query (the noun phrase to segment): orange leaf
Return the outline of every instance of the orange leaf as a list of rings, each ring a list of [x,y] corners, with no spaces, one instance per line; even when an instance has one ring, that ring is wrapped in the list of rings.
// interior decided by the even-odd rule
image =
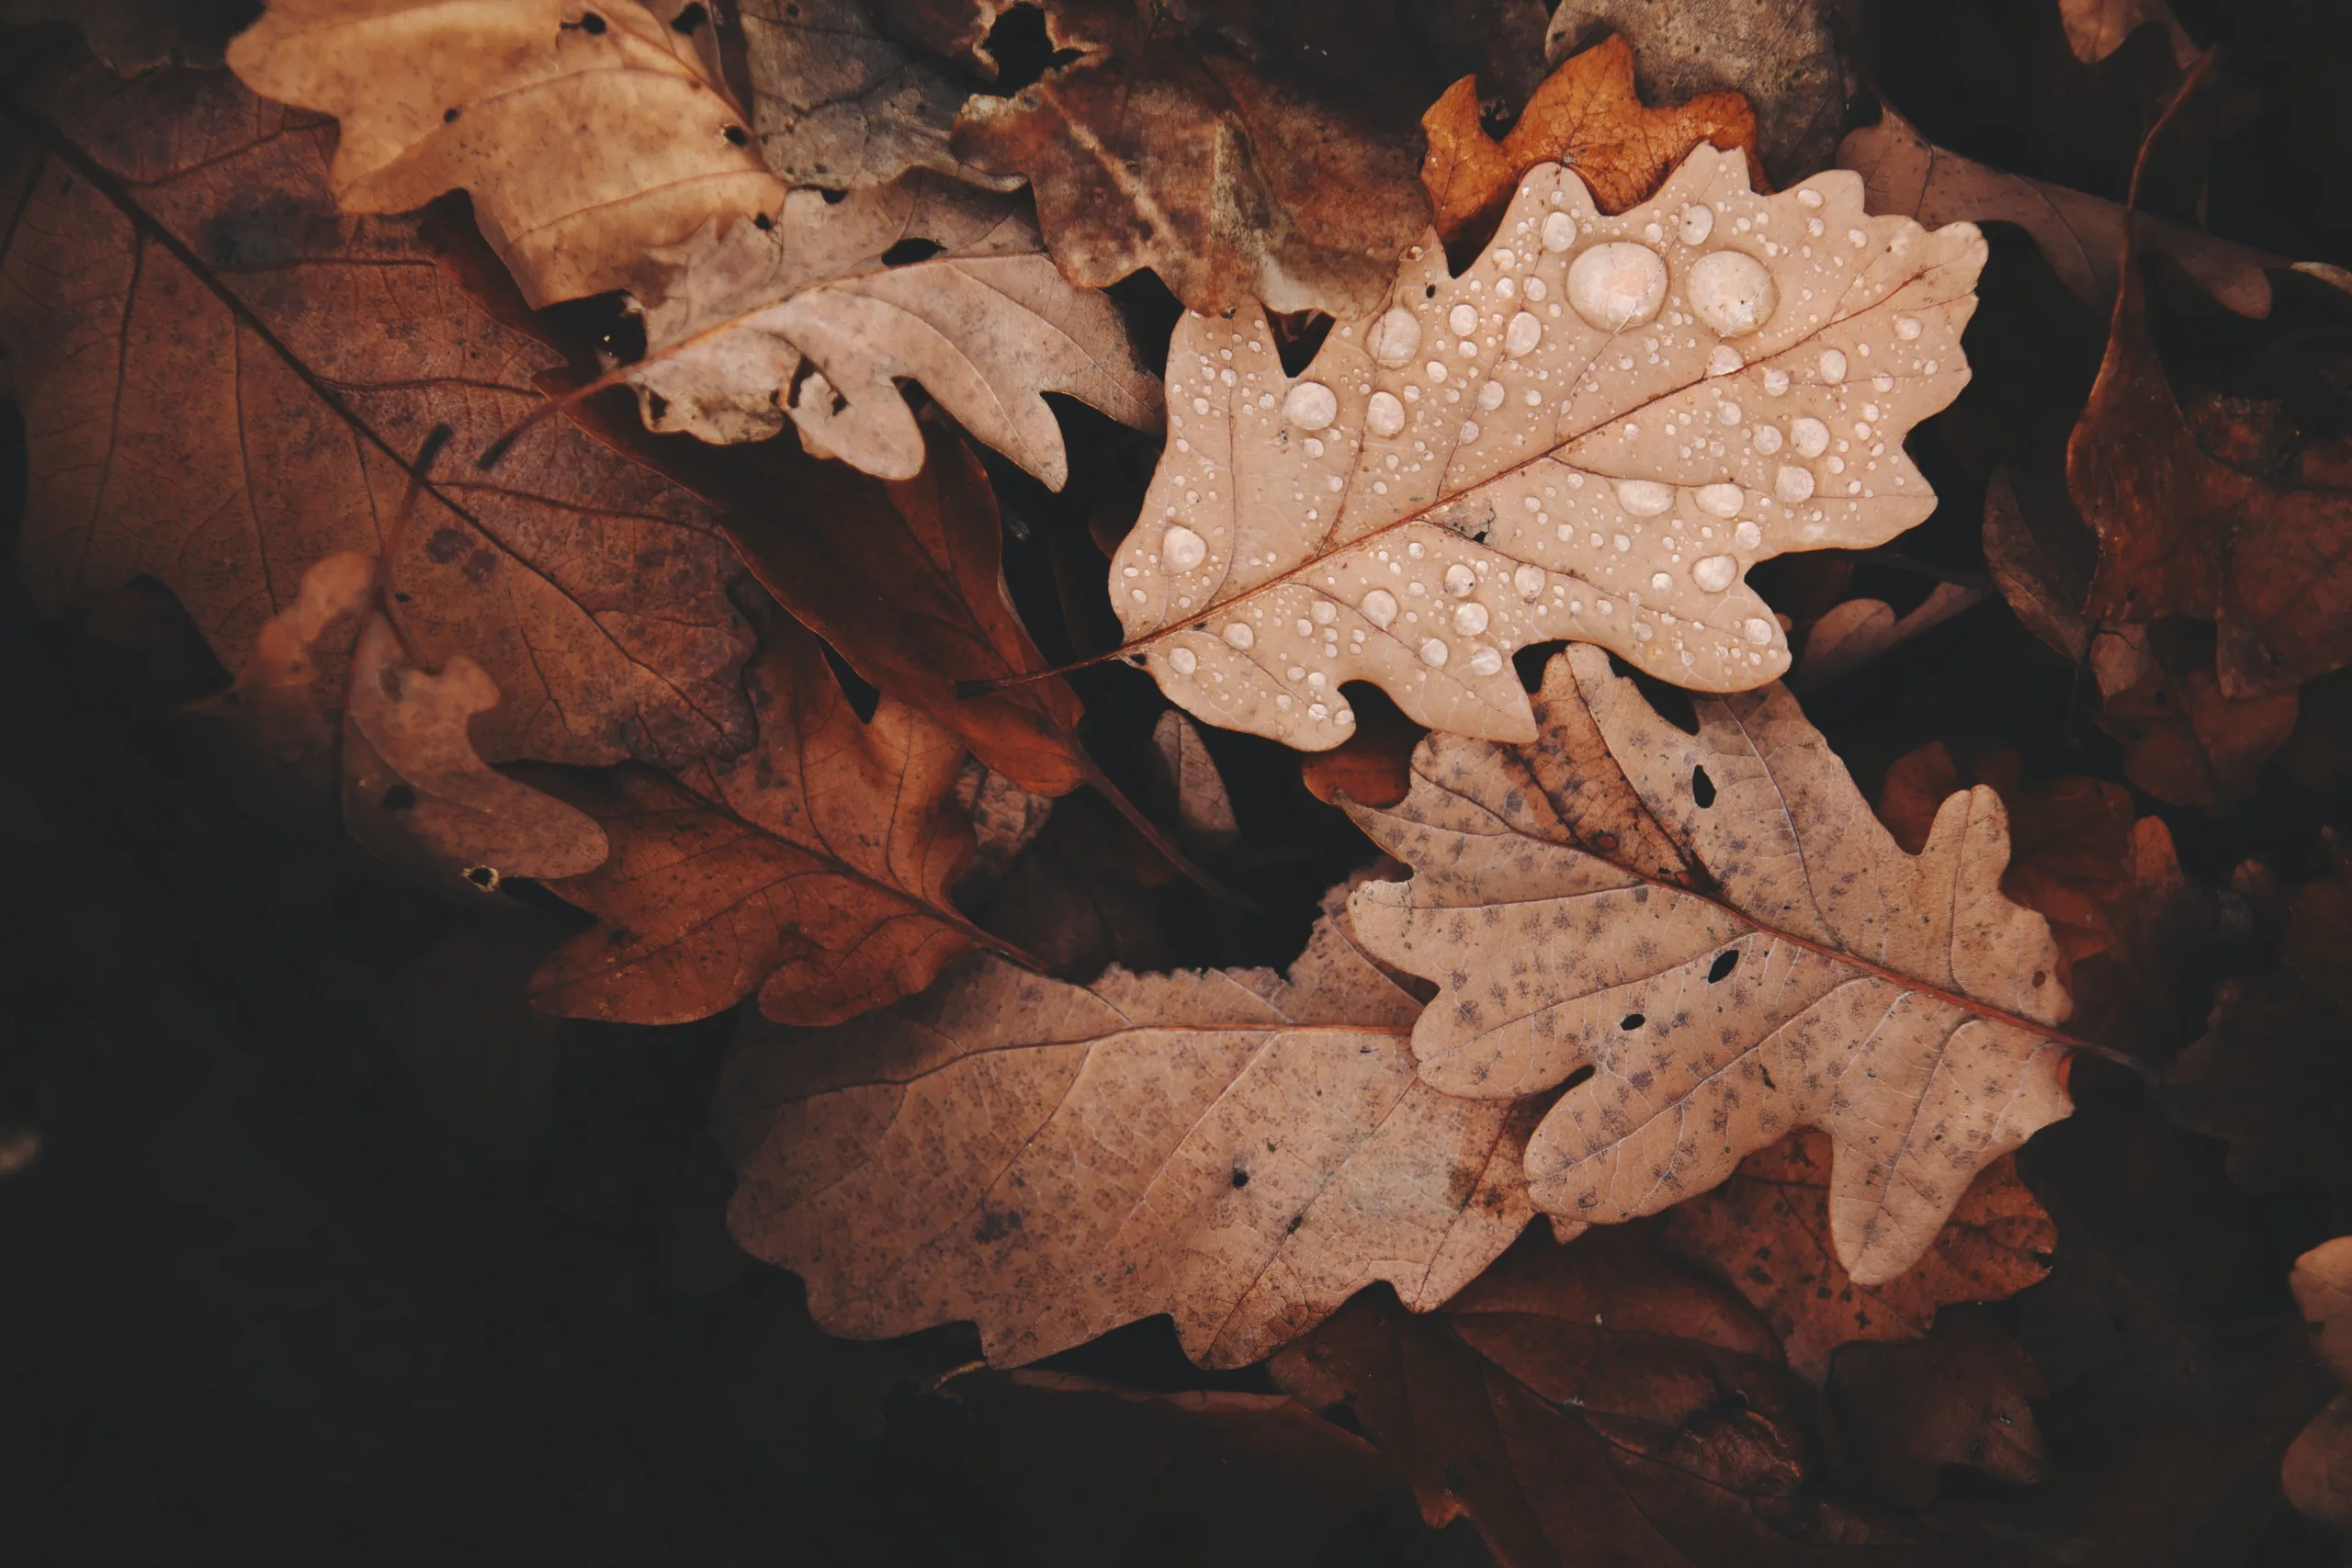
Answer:
[[[1516,124],[1499,143],[1481,125],[1476,77],[1457,80],[1421,118],[1429,141],[1421,177],[1430,195],[1440,232],[1449,242],[1492,228],[1523,172],[1551,161],[1569,165],[1581,177],[1601,212],[1619,214],[1650,197],[1676,164],[1702,141],[1746,154],[1754,189],[1768,191],[1757,149],[1755,118],[1745,98],[1734,92],[1703,93],[1670,108],[1646,108],[1636,96],[1632,51],[1622,37],[1614,37],[1564,62],[1536,91]]]

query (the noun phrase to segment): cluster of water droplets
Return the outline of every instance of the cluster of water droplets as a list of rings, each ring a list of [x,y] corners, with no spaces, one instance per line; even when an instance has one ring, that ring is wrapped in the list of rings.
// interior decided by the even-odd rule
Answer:
[[[1427,723],[1446,705],[1494,710],[1445,726],[1483,734],[1524,695],[1464,696],[1461,679],[1501,676],[1511,649],[1560,637],[1605,643],[1668,678],[1716,690],[1757,683],[1785,667],[1776,624],[1742,583],[1747,566],[1781,548],[1877,540],[1922,517],[1933,498],[1902,455],[1886,407],[1900,378],[1919,417],[1917,386],[1939,377],[1938,344],[1959,368],[1950,288],[1860,330],[1854,318],[1923,270],[1904,254],[1922,231],[1861,217],[1859,195],[1825,178],[1780,198],[1751,197],[1735,159],[1702,154],[1647,208],[1613,220],[1592,212],[1580,185],[1556,168],[1532,175],[1486,255],[1456,279],[1435,253],[1412,252],[1390,309],[1371,322],[1339,325],[1305,377],[1283,376],[1256,319],[1185,322],[1170,361],[1170,453],[1113,578],[1131,634],[1193,623],[1155,649],[1163,669],[1192,682],[1203,716],[1311,747],[1336,744],[1353,716],[1335,695],[1340,679],[1375,679]]]

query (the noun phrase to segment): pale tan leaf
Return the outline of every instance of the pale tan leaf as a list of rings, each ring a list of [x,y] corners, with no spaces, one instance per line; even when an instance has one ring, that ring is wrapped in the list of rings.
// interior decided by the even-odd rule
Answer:
[[[948,138],[967,93],[936,68],[912,57],[876,29],[863,0],[747,0],[740,8],[757,133],[767,165],[789,185],[838,190],[888,184],[912,169],[927,169],[971,184],[1009,191],[1024,183],[1019,175],[989,175],[955,157]]]
[[[715,221],[722,226],[775,211],[785,191],[751,146],[742,114],[691,40],[633,0],[274,0],[261,19],[231,45],[228,62],[243,80],[264,96],[334,116],[342,126],[330,181],[345,211],[374,213],[412,211],[449,189],[468,189],[478,221],[535,307],[616,288],[658,293],[660,275],[646,254]]]
[[[472,716],[499,705],[498,688],[478,664],[462,653],[451,655],[438,673],[419,669],[410,660],[390,623],[379,612],[365,621],[352,660],[348,700],[344,708],[342,774],[345,825],[355,840],[388,863],[454,888],[457,877],[488,892],[507,876],[548,879],[583,875],[605,860],[609,845],[597,823],[575,808],[492,770],[473,749],[468,728]]]
[[[1169,355],[1169,450],[1110,577],[1129,644],[1174,702],[1203,719],[1317,751],[1340,744],[1354,728],[1342,682],[1375,682],[1416,722],[1456,733],[1526,741],[1535,731],[1509,655],[1521,646],[1557,638],[1600,643],[1653,675],[1700,690],[1745,690],[1787,669],[1785,636],[1744,577],[1753,563],[1792,549],[1877,545],[1928,516],[1934,495],[1901,446],[1912,424],[1948,403],[1968,378],[1959,343],[1984,243],[1966,224],[1928,233],[1907,220],[1866,217],[1860,180],[1833,171],[1769,198],[1749,193],[1744,159],[1700,146],[1647,205],[1603,218],[1571,171],[1547,164],[1528,173],[1489,250],[1457,278],[1432,236],[1407,262],[1384,317],[1338,324],[1302,377],[1285,376],[1261,315],[1184,319]]]
[[[330,755],[336,737],[354,644],[374,587],[374,558],[356,552],[334,552],[317,559],[305,571],[290,602],[256,629],[250,656],[228,689],[194,705],[195,709],[228,720],[248,754],[266,765],[302,771]]]
[[[673,273],[665,298],[644,313],[648,355],[627,372],[651,430],[685,432],[713,442],[760,441],[794,421],[808,449],[888,479],[910,479],[922,467],[925,443],[896,379],[914,378],[968,431],[1058,490],[1069,473],[1059,429],[1041,394],[1063,391],[1140,428],[1159,417],[1159,388],[1136,362],[1122,321],[1105,296],[1067,283],[1043,251],[1021,203],[919,173],[888,187],[857,191],[831,204],[816,190],[792,193],[771,231],[746,224],[708,228],[655,254]],[[906,246],[929,253],[902,261]]]
[[[1114,968],[1086,989],[981,958],[924,996],[829,1031],[753,1029],[728,1069],[717,1111],[722,1143],[746,1150],[729,1225],[747,1250],[803,1276],[816,1320],[831,1333],[877,1338],[957,1318],[976,1321],[992,1362],[1026,1362],[1155,1313],[1171,1313],[1186,1353],[1207,1365],[1244,1365],[1313,1325],[1366,1283],[1386,1280],[1412,1308],[1430,1309],[1481,1272],[1531,1217],[1519,1162],[1526,1116],[1510,1104],[1447,1098],[1415,1077],[1408,1038],[1419,1003],[1358,950],[1347,933],[1340,890],[1287,978],[1263,969],[1139,976]]]
[[[1410,883],[1367,885],[1350,905],[1362,942],[1374,955],[1441,984],[1413,1038],[1422,1078],[1444,1093],[1512,1098],[1541,1093],[1593,1068],[1554,1106],[1528,1145],[1530,1195],[1549,1213],[1596,1224],[1655,1212],[1724,1181],[1743,1157],[1802,1127],[1819,1128],[1834,1145],[1828,1224],[1838,1258],[1859,1284],[1894,1278],[1926,1251],[1977,1171],[2068,1110],[2054,1026],[2069,1008],[2047,922],[2000,894],[2008,835],[1998,795],[1983,786],[1946,800],[1920,856],[1903,852],[1784,690],[1698,702],[1699,733],[1690,737],[1657,716],[1597,649],[1563,655],[1629,794],[1702,880],[1698,892],[1634,861],[1602,857],[1510,749],[1434,735],[1417,757],[1415,791],[1399,808],[1353,812],[1378,844],[1417,869]]]
[[[2094,196],[1991,168],[1934,144],[1890,107],[1878,123],[1850,132],[1838,147],[1838,163],[1866,178],[1871,210],[1911,215],[1926,225],[2003,220],[2025,230],[2068,290],[2104,316],[2115,302],[2124,236],[2125,209]],[[2133,213],[2130,225],[2135,244],[2168,255],[2222,305],[2243,317],[2267,318],[2273,294],[2264,268],[2287,265],[2284,259],[2141,213]]]

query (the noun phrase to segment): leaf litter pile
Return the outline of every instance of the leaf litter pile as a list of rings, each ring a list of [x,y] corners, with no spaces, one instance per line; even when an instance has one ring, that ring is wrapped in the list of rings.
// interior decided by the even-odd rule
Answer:
[[[1389,0],[1361,6],[1079,0],[6,1],[0,319],[9,401],[0,1135],[11,1531],[43,1561],[1308,1564],[2321,1564],[2352,1553],[2352,20],[2292,0]]]

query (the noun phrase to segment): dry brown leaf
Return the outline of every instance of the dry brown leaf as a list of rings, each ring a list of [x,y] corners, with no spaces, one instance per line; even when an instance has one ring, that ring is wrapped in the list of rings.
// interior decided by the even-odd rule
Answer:
[[[295,604],[310,567],[334,553],[378,554],[409,486],[408,466],[435,423],[454,423],[460,450],[476,449],[544,399],[533,382],[554,356],[489,319],[426,252],[408,221],[339,218],[323,189],[333,127],[257,102],[227,75],[156,75],[127,85],[87,67],[32,83],[24,97],[61,131],[0,260],[0,334],[28,427],[30,484],[23,542],[25,578],[37,602],[62,605],[148,575],[172,589],[227,669],[246,668],[266,621]],[[702,504],[560,420],[536,427],[490,484],[469,470],[431,481],[386,566],[386,586],[420,661],[438,669],[460,652],[477,661],[504,699],[472,727],[481,756],[602,766],[632,756],[670,764],[745,745],[752,728],[735,677],[751,638],[724,589],[741,567]]]
[[[1371,1291],[1271,1363],[1275,1381],[1314,1407],[1340,1406],[1404,1468],[1431,1525],[1465,1516],[1479,1529],[1502,1568],[1572,1568],[1598,1564],[1784,1566],[1885,1558],[1894,1539],[1811,1495],[1804,1393],[1782,1365],[1770,1332],[1730,1291],[1647,1254],[1635,1235],[1598,1233],[1566,1247],[1523,1243],[1438,1313],[1418,1320]]]
[[[2067,288],[2095,310],[2105,312],[2116,302],[2126,213],[2118,203],[1989,167],[1932,143],[1890,107],[1877,124],[1850,132],[1838,148],[1838,164],[1863,175],[1872,211],[1907,214],[1930,226],[1961,221],[2013,223],[2026,231]],[[2137,212],[2130,221],[2134,243],[2167,256],[2226,309],[2256,320],[2269,315],[2272,292],[2264,269],[2287,265],[2284,259]]]
[[[836,1022],[926,987],[947,961],[978,946],[1001,947],[953,908],[947,891],[972,851],[972,829],[954,800],[964,750],[953,733],[887,697],[863,723],[834,679],[816,638],[778,615],[747,679],[760,719],[760,741],[742,757],[682,771],[682,783],[630,769],[602,781],[540,781],[600,821],[612,841],[612,858],[594,874],[551,885],[551,890],[598,917],[600,925],[560,949],[534,978],[534,1002],[559,1014],[642,1023],[682,1023],[722,1010],[756,989],[767,1016],[812,1025]]]
[[[1747,156],[1753,186],[1767,189],[1755,147],[1756,119],[1743,96],[1728,91],[1698,95],[1669,108],[1647,108],[1635,94],[1633,54],[1622,37],[1614,37],[1562,62],[1536,91],[1508,134],[1498,143],[1483,128],[1477,77],[1457,80],[1421,118],[1429,146],[1420,170],[1441,236],[1448,242],[1488,231],[1500,217],[1521,175],[1543,163],[1572,165],[1602,213],[1619,213],[1649,197],[1672,168],[1700,141]]]
[[[2352,1393],[2338,1395],[2290,1446],[2282,1464],[2282,1480],[2288,1500],[2305,1515],[2343,1529],[2352,1529]],[[2352,1386],[2352,1236],[2331,1240],[2300,1257],[2289,1281],[2306,1322],[2317,1329],[2318,1354],[2340,1384]]]
[[[2087,64],[2104,61],[2141,27],[2154,22],[2165,28],[2176,63],[2185,70],[2200,52],[2164,0],[2058,0],[2058,6],[2069,46],[2076,58]]]
[[[342,714],[342,794],[344,822],[354,840],[386,862],[434,885],[454,887],[458,879],[488,892],[510,875],[544,880],[586,875],[605,860],[609,846],[595,821],[568,805],[492,771],[473,750],[468,724],[500,705],[498,689],[481,667],[460,651],[450,656],[439,672],[420,669],[410,660],[391,622],[379,612],[364,620],[351,660],[349,696]]]
[[[1988,481],[1983,536],[1984,551],[1996,587],[2018,619],[2042,643],[2070,661],[2087,665],[2102,696],[2113,698],[2143,680],[2151,668],[2144,626],[2089,623],[2080,610],[2087,595],[2095,545],[2057,482],[1996,468]]]
[[[1960,789],[1983,783],[1999,793],[2009,822],[2011,851],[2001,890],[2012,900],[2044,916],[2070,964],[2112,947],[2120,936],[2110,912],[2133,890],[2133,806],[2129,793],[2112,783],[2069,775],[2030,786],[2023,782],[2024,759],[2000,747],[1969,755],[1965,768],[1943,742],[1931,742],[1896,759],[1884,777],[1876,811],[1905,852],[1921,852],[1942,801]]]
[[[1284,374],[1261,313],[1183,320],[1168,356],[1169,449],[1109,578],[1129,644],[1173,701],[1203,719],[1317,751],[1341,744],[1354,726],[1340,686],[1359,679],[1382,686],[1413,721],[1460,734],[1525,741],[1534,730],[1510,655],[1526,644],[1563,638],[1600,643],[1650,674],[1698,690],[1746,690],[1787,669],[1785,635],[1743,577],[1755,562],[1791,550],[1878,545],[1928,515],[1934,496],[1901,446],[1912,424],[1948,403],[1968,376],[1958,341],[1985,249],[1973,227],[1925,231],[1906,220],[1864,217],[1859,179],[1834,172],[1770,198],[1748,194],[1743,160],[1700,146],[1651,202],[1615,220],[1596,214],[1573,172],[1549,164],[1529,173],[1489,250],[1456,278],[1432,235],[1405,265],[1385,316],[1337,324],[1302,377]]]
[[[1436,735],[1417,753],[1415,791],[1398,809],[1352,813],[1382,849],[1417,868],[1410,883],[1367,885],[1350,909],[1367,951],[1442,987],[1414,1032],[1421,1077],[1443,1093],[1512,1099],[1572,1085],[1529,1140],[1530,1196],[1555,1216],[1605,1224],[1656,1212],[1722,1182],[1743,1157],[1800,1128],[1819,1128],[1835,1145],[1829,1227],[1838,1258],[1859,1283],[1876,1286],[1905,1271],[1929,1247],[1979,1170],[2068,1111],[2057,1024],[2069,1007],[2048,924],[1999,893],[2009,846],[1999,796],[1982,786],[1945,801],[1923,855],[1904,854],[1784,690],[1696,703],[1699,733],[1689,737],[1656,715],[1597,649],[1575,648],[1556,660],[1545,692],[1560,712],[1579,694],[1616,770],[1582,769],[1577,782],[1662,836],[1674,857],[1594,850],[1593,813],[1541,783],[1524,756],[1494,744]]]
[[[1986,589],[1939,581],[1920,604],[1899,616],[1887,602],[1870,598],[1842,601],[1813,623],[1788,683],[1794,692],[1811,692],[1841,680],[1892,649],[1974,606],[1987,596]]]
[[[2269,481],[2230,467],[2206,453],[2177,400],[2150,334],[2142,270],[2132,265],[2116,300],[2106,356],[2068,446],[2067,479],[2074,501],[2099,539],[2099,559],[2086,615],[2141,623],[2173,615],[2212,620],[2217,627],[2220,694],[2233,700],[2290,692],[2300,682],[2352,660],[2352,491]]]
[[[2220,812],[2232,809],[2254,789],[2267,761],[2285,744],[2296,726],[2300,697],[2294,689],[2233,696],[2212,668],[2211,637],[2177,636],[2177,624],[2149,627],[2146,660],[2136,683],[2109,697],[2098,716],[2100,727],[2125,745],[2124,772],[2132,783],[2162,801]]]
[[[1181,17],[1134,0],[1048,0],[1044,17],[1048,45],[1064,62],[1009,97],[978,96],[967,102],[952,144],[956,155],[987,171],[1028,176],[1048,247],[1072,282],[1099,288],[1148,266],[1191,309],[1215,314],[1261,300],[1273,310],[1356,315],[1375,307],[1402,253],[1427,227],[1426,201],[1414,177],[1419,150],[1409,126],[1382,96],[1398,85],[1329,66],[1330,53],[1350,54],[1348,39],[1326,37],[1318,46],[1236,51],[1229,35],[1260,21],[1280,29],[1288,8],[1188,6]],[[889,26],[993,75],[994,64],[978,47],[1010,5],[1001,0],[881,0],[870,8]],[[1291,68],[1321,57],[1322,72]]]
[[[1855,1341],[1912,1341],[1927,1336],[1941,1305],[2005,1300],[2047,1275],[2057,1235],[2048,1216],[2016,1175],[2014,1159],[2005,1155],[1979,1173],[1928,1250],[1911,1270],[1876,1286],[1857,1285],[1838,1261],[1829,1241],[1830,1141],[1824,1134],[1805,1131],[1749,1156],[1723,1186],[1671,1208],[1660,1241],[1667,1250],[1723,1278],[1765,1317],[1779,1337],[1792,1370],[1818,1385],[1827,1378],[1833,1350]]]
[[[1302,782],[1315,797],[1333,806],[1352,803],[1382,807],[1396,805],[1409,793],[1412,752],[1430,731],[1408,719],[1384,697],[1376,694],[1358,706],[1356,731],[1340,746],[1328,751],[1305,753],[1300,757]]]
[[[1544,42],[1544,58],[1555,63],[1611,34],[1631,45],[1639,91],[1655,101],[1678,101],[1712,90],[1736,90],[1754,109],[1767,174],[1791,181],[1829,164],[1846,118],[1849,72],[1832,29],[1831,6],[1815,0],[1680,0],[1665,6],[1649,0],[1562,0],[1553,10]]]
[[[2048,1392],[2038,1368],[2008,1335],[1978,1316],[1939,1321],[1932,1335],[1917,1344],[1858,1346],[1839,1355],[1829,1380],[1828,1400],[1840,1417],[1857,1467],[1883,1495],[1910,1506],[1923,1506],[1935,1498],[1939,1469],[1960,1464],[2014,1484],[2043,1480],[2049,1466],[2031,1404]]]
[[[1154,746],[1162,762],[1165,781],[1180,840],[1189,853],[1214,857],[1230,852],[1240,840],[1239,827],[1222,776],[1198,732],[1182,714],[1170,709],[1159,716],[1153,732]]]
[[[950,132],[967,93],[935,67],[912,58],[876,28],[863,0],[746,0],[739,8],[758,139],[766,164],[788,185],[838,190],[889,184],[910,170],[926,169],[973,184],[1008,190],[1021,185],[1019,176],[991,175],[959,161],[949,148]]]
[[[636,389],[649,428],[723,442],[762,441],[794,422],[808,449],[888,479],[911,479],[924,461],[923,439],[897,380],[913,378],[967,429],[1058,491],[1069,474],[1060,432],[1042,393],[1065,392],[1135,426],[1159,420],[1159,387],[1136,362],[1122,321],[1106,297],[1070,286],[1046,256],[1019,202],[919,173],[889,187],[855,191],[835,201],[809,189],[786,197],[772,227],[714,224],[653,254],[672,270],[665,297],[643,312],[648,355],[621,374]]]
[[[1501,1252],[1530,1218],[1518,1152],[1529,1118],[1515,1106],[1441,1096],[1415,1077],[1408,1037],[1419,1003],[1353,945],[1335,891],[1327,916],[1286,978],[1265,969],[1137,976],[1114,968],[1089,988],[1037,977],[985,956],[926,995],[829,1032],[752,1029],[729,1069],[717,1112],[729,1145],[757,1149],[743,1161],[729,1225],[746,1250],[803,1276],[817,1321],[832,1333],[876,1338],[958,1318],[976,1321],[992,1362],[1027,1362],[1154,1313],[1171,1313],[1185,1352],[1208,1366],[1245,1365],[1311,1326],[1366,1283],[1384,1279],[1422,1311],[1446,1299]]]
[[[446,0],[273,0],[262,18],[231,45],[228,63],[258,94],[335,117],[342,124],[330,178],[334,195],[348,213],[398,213],[416,209],[450,189],[468,190],[477,220],[534,307],[615,289],[658,296],[662,274],[648,254],[714,221],[722,227],[775,212],[785,191],[751,146],[742,114],[692,40],[636,0],[508,0],[496,4],[452,4]]]

